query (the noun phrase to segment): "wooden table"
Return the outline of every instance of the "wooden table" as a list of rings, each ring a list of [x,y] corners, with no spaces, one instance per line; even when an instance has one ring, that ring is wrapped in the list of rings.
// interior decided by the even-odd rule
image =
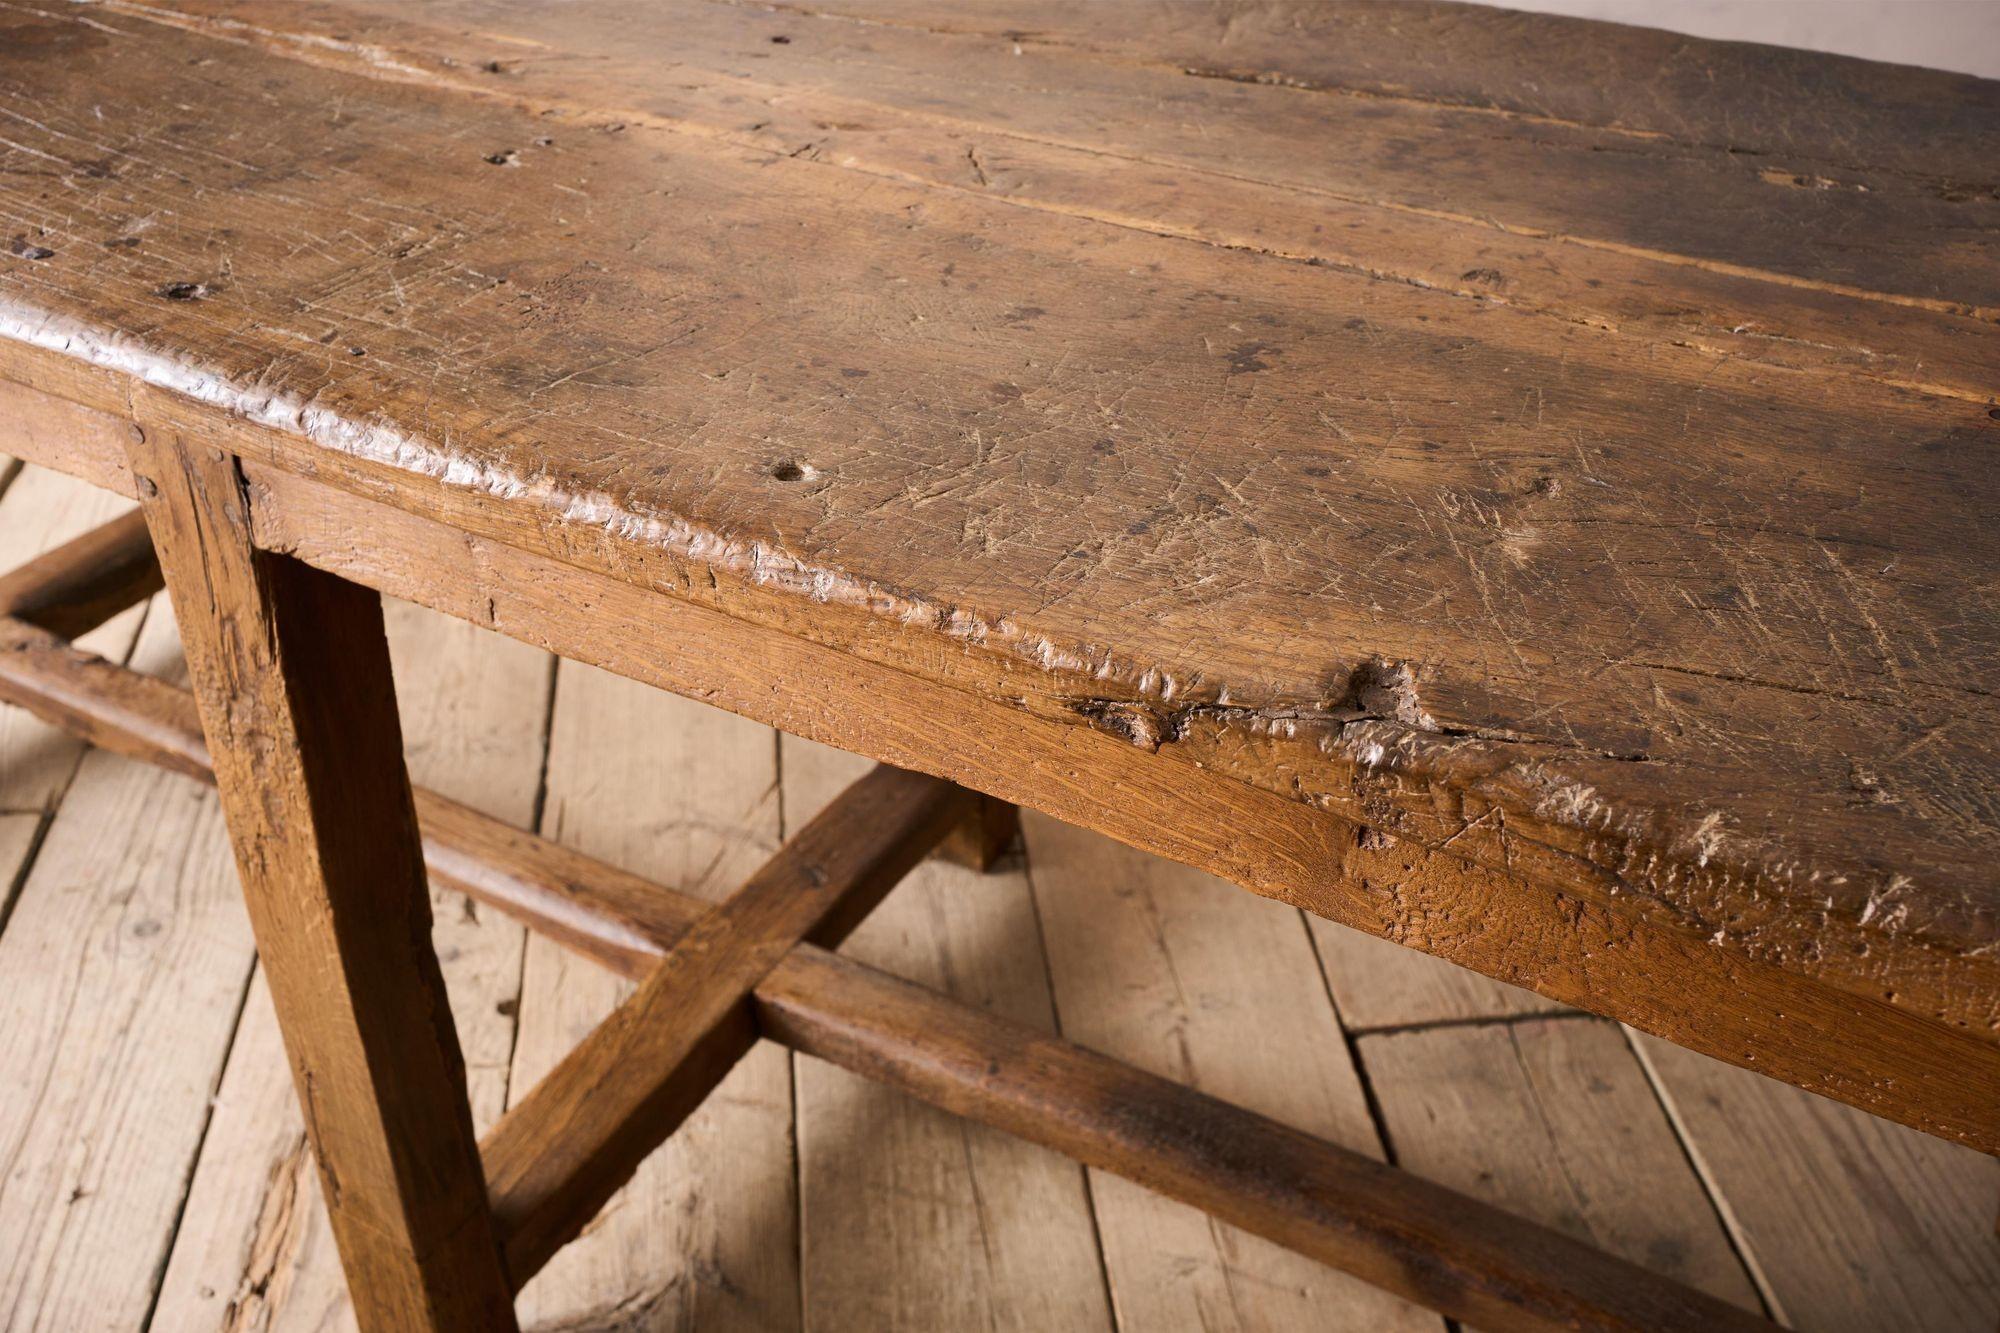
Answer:
[[[2000,86],[1976,79],[1588,23],[1438,5],[980,5],[871,0],[788,6],[213,0],[1,7],[0,449],[140,498],[144,511],[0,581],[0,693],[107,746],[217,780],[357,1307],[367,1328],[506,1328],[515,1291],[761,1036],[787,1043],[1109,1168],[1482,1327],[1716,1327],[1747,1316],[1481,1204],[842,959],[827,950],[925,853],[990,858],[1025,804],[1355,926],[1990,1153],[2000,1149],[2000,583],[1992,512],[2000,501]],[[377,593],[389,593],[888,764],[863,780],[716,910],[407,786]],[[428,931],[427,872],[644,981],[631,1000],[479,1143]],[[180,615],[195,696],[79,652],[65,641],[165,582]]]

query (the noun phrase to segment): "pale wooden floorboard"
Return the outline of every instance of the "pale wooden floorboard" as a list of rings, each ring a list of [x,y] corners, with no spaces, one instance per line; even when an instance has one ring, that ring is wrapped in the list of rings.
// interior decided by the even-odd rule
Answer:
[[[34,813],[0,813],[0,923],[4,923],[25,873],[29,856],[41,831],[42,816]]]
[[[1557,1016],[1506,1023],[1450,1025],[1364,1037],[1357,1043],[1400,1165],[1753,1310],[1760,1308],[1755,1287],[1736,1256],[1702,1183],[1687,1162],[1669,1122],[1617,1025],[1586,1016]]]
[[[1499,982],[1447,961],[1324,919],[1307,918],[1344,1026],[1353,1033],[1403,1026],[1564,1011],[1564,1006],[1530,991]]]
[[[215,1116],[166,1273],[153,1326],[155,1330],[303,1331],[352,1329],[353,1321],[270,1001],[258,976],[217,1099]],[[414,781],[523,827],[533,820],[540,779],[550,659],[539,651],[468,625],[392,602],[387,611],[406,748]],[[475,1123],[489,1125],[505,1105],[526,932],[498,913],[479,913],[460,895],[433,890],[434,935],[465,1056]]]
[[[1935,1333],[1987,1333],[2000,1326],[2000,1161],[1647,1036],[1632,1034],[1683,1131],[1781,1315],[1799,1328],[1830,1333],[1907,1329]]]
[[[791,1065],[786,1051],[764,1043],[752,1052],[593,1223],[526,1287],[520,1307],[524,1328],[579,1330],[791,1330],[800,1326]],[[713,898],[727,894],[776,848],[779,808],[775,732],[752,723],[573,663],[563,663],[558,681],[543,832],[671,887]],[[528,943],[513,1091],[519,1097],[596,1024],[631,987],[538,937]]]
[[[827,1333],[849,1330],[1108,1330],[1113,1325],[1083,1171],[1066,1157],[947,1114],[815,1059],[796,1057],[805,1325]],[[845,945],[844,953],[1042,1031],[1054,1026],[1044,953],[1021,857],[1011,854],[986,875],[933,859],[916,868]],[[794,832],[872,765],[855,756],[787,736],[782,751],[785,826]]]
[[[1133,851],[1098,835],[1027,813],[1025,837],[1063,1034],[1081,1044],[1352,1148],[1380,1156],[1379,1139],[1319,971],[1306,926],[1297,910],[1233,889],[1208,875]],[[1120,1327],[1129,1330],[1440,1329],[1442,1321],[1385,1293],[1106,1173],[1092,1172],[1090,1181]]]
[[[0,936],[0,1071],[0,1326],[17,1330],[131,1330],[146,1318],[241,1006],[252,963],[252,944],[221,819],[211,792],[190,779],[93,751],[83,759]],[[166,674],[178,661],[178,640],[162,601],[136,653],[141,665]]]

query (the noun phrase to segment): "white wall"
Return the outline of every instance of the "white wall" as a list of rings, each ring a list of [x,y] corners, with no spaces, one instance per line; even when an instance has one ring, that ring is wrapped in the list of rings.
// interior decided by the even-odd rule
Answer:
[[[1609,20],[1702,36],[1792,46],[2000,78],[2000,0],[1480,0],[1510,8]]]

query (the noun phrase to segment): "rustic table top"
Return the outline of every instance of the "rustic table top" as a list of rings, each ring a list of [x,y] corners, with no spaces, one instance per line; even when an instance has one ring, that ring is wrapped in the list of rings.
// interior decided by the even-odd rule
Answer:
[[[1905,967],[1970,981],[1938,1015],[1980,1029],[2000,1021],[2000,586],[1993,515],[2000,493],[2000,83],[1837,58],[1450,5],[1000,5],[828,0],[808,10],[723,3],[200,3],[0,6],[0,328],[14,343],[117,369],[289,432],[301,456],[358,458],[434,490],[467,492],[616,573],[632,546],[665,551],[744,618],[870,616],[903,664],[1495,866],[1578,867],[1720,936],[1764,934],[1801,968],[1833,953],[1892,992]]]

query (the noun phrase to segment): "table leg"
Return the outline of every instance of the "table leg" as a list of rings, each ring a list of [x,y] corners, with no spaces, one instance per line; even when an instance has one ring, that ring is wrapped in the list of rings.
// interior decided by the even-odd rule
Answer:
[[[378,594],[251,544],[249,496],[235,458],[193,443],[145,439],[131,450],[138,488],[176,612],[250,913],[360,1325],[365,1330],[512,1330],[515,1322],[467,1101],[463,1062],[431,939],[429,903]]]

